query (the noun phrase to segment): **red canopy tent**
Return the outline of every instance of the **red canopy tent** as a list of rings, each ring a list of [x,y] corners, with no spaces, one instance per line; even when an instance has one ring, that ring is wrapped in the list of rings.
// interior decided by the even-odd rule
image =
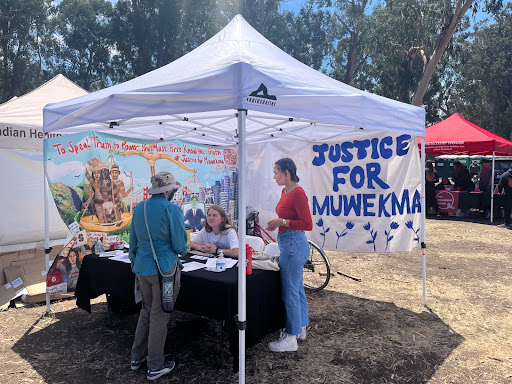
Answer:
[[[456,113],[448,118],[438,123],[426,128],[425,139],[425,150],[426,154],[438,155],[449,154],[494,155],[497,156],[508,156],[512,155],[512,142],[501,137],[465,119],[460,115]],[[422,144],[418,137],[418,145]]]
[[[494,175],[495,164],[494,160],[495,156],[508,156],[512,155],[512,142],[501,137],[465,119],[460,115],[456,113],[448,118],[438,123],[426,128],[425,137],[425,153],[432,155],[463,154],[474,155],[492,155],[492,175]],[[494,190],[494,176],[491,179],[491,212],[490,221],[493,222]],[[418,144],[421,149],[421,138],[418,138]]]

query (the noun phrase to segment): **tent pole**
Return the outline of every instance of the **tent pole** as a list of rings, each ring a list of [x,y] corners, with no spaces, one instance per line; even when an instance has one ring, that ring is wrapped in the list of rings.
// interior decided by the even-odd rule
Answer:
[[[243,109],[238,109],[238,159],[239,163],[238,168],[239,172],[238,179],[238,224],[239,246],[238,271],[238,317],[239,339],[239,384],[245,384],[245,340],[246,318],[246,261],[246,242],[245,238],[246,234],[246,173],[246,120],[247,110]]]
[[[49,258],[51,250],[49,246],[49,225],[48,198],[48,190],[49,186],[47,182],[47,166],[46,139],[44,139],[43,157],[44,173],[43,181],[44,197],[44,204],[45,226],[45,284],[46,282],[46,277],[48,273],[49,269]],[[46,289],[46,314],[50,313],[50,295]]]
[[[422,265],[422,277],[423,299],[423,306],[426,306],[426,200],[425,177],[425,164],[426,160],[425,147],[425,139],[423,136],[421,139],[421,168],[422,174],[421,191],[422,198],[421,200],[422,210],[421,219],[422,223],[421,230],[421,243]]]
[[[493,151],[492,164],[491,184],[491,200],[490,223],[493,223],[494,201],[494,188],[495,190],[494,184],[495,164],[495,151]]]

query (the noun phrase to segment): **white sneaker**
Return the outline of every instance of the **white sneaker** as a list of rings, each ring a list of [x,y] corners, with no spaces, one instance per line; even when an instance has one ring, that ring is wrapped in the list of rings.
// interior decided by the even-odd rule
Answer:
[[[306,339],[307,334],[306,330],[306,326],[303,326],[301,332],[297,337],[297,339],[301,341],[305,341]]]
[[[289,335],[284,332],[281,332],[280,338],[277,340],[269,343],[268,346],[269,349],[274,352],[284,352],[297,351],[298,347],[297,340],[297,335]]]
[[[156,370],[148,369],[147,374],[147,380],[152,381],[153,381],[162,376],[169,373],[173,370],[175,366],[175,362],[173,361],[166,361],[163,368],[159,370]]]

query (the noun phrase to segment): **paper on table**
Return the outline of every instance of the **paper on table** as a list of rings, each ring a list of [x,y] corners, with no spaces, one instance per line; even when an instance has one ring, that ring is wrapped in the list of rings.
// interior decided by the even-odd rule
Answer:
[[[205,264],[198,262],[193,261],[191,262],[185,263],[183,264],[184,268],[183,267],[182,272],[187,272],[197,270],[205,267]]]
[[[206,253],[205,253],[198,250],[190,250],[189,253],[197,255],[204,255],[206,256],[210,254]]]
[[[123,252],[123,254],[116,256],[110,258],[110,260],[118,261],[126,263],[131,263],[131,262],[127,253],[125,255]]]
[[[239,259],[236,259],[226,258],[226,269],[231,268],[237,264],[238,260]]]
[[[120,256],[125,255],[125,252],[122,250],[113,250],[115,251],[104,252],[99,254],[99,257],[107,257]]]
[[[195,255],[190,257],[191,259],[202,260],[207,260],[208,258],[207,256]]]
[[[231,268],[239,261],[237,259],[225,258],[226,268],[226,269]],[[216,259],[214,258],[209,258],[206,263],[206,268],[211,268],[215,269],[216,267]]]

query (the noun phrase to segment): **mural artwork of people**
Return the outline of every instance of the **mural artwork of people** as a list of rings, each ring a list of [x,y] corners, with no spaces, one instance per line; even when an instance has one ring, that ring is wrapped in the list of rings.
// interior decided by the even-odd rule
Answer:
[[[118,221],[122,219],[122,213],[124,212],[123,205],[121,201],[121,198],[125,199],[130,193],[133,189],[132,185],[126,192],[124,182],[119,178],[120,172],[119,165],[115,164],[112,167],[111,173],[113,181],[113,199],[115,207],[115,220]]]
[[[87,201],[83,204],[83,209],[87,209],[92,200],[93,202],[93,213],[97,216],[99,223],[106,223],[103,206],[104,202],[104,198],[101,189],[101,181],[100,162],[98,158],[94,158],[87,162],[91,170],[92,176],[88,173],[86,168],[86,177],[89,182],[89,197]]]

